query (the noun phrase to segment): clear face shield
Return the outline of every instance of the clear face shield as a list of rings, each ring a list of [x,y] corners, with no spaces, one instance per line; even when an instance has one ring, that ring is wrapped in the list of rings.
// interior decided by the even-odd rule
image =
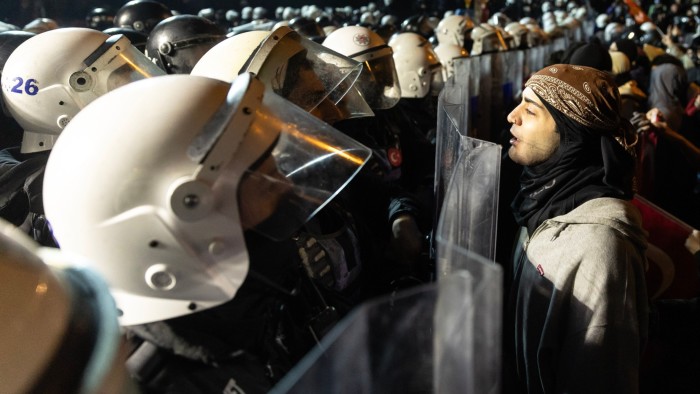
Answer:
[[[110,37],[88,57],[83,62],[87,67],[70,75],[69,82],[71,88],[77,92],[79,96],[87,96],[93,99],[130,82],[155,76],[165,75],[165,72],[152,63],[147,57],[132,45],[126,36],[119,34]],[[88,102],[92,100],[84,100]]]
[[[331,123],[339,116],[343,119],[350,117],[373,116],[372,112],[364,101],[353,92],[352,87],[362,70],[361,64],[308,39],[302,37],[290,28],[283,26],[272,32],[249,60],[243,71],[253,72],[271,90],[305,110]],[[333,111],[328,108],[331,104],[338,107]],[[347,94],[351,96],[344,100]]]
[[[271,115],[259,117],[260,122],[252,124],[253,130],[279,130],[279,134],[273,146],[246,171],[239,185],[239,209],[243,228],[253,230],[275,240],[283,240],[290,236],[334,198],[337,194],[361,168],[370,156],[370,151],[362,145],[317,119],[306,116],[301,109],[286,104],[284,100],[274,95],[265,95],[262,111]]]
[[[364,62],[364,69],[358,81],[357,85],[358,89],[362,94],[369,106],[374,109],[387,109],[395,106],[401,98],[401,91],[395,65],[392,55],[391,48],[387,46],[388,51],[386,55],[381,56],[381,54],[374,58]]]
[[[221,158],[232,157],[213,181],[215,194],[219,194],[218,200],[230,199],[234,190],[239,204],[222,204],[230,209],[237,209],[242,229],[255,231],[275,240],[287,239],[340,192],[370,157],[371,150],[300,108],[290,104],[280,96],[266,92],[244,134],[242,120],[234,118],[220,125],[208,126],[202,134],[208,142],[195,144],[203,169],[209,168]],[[222,105],[218,112],[225,114],[231,110]],[[262,84],[250,76],[252,88],[257,82],[263,90]],[[234,83],[239,83],[242,75]]]

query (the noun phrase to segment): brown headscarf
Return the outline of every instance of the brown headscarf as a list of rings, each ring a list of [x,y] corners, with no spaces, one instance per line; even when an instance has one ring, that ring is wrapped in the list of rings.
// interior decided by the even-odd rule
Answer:
[[[630,154],[635,154],[632,148],[636,143],[636,137],[629,122],[620,115],[620,96],[613,75],[590,67],[565,64],[556,64],[538,71],[526,82],[525,86],[530,88],[543,100],[566,116],[584,126],[603,131],[610,132],[613,136]]]

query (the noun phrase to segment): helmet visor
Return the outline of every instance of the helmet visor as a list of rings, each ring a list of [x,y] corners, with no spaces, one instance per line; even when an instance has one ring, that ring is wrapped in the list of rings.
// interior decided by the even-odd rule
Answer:
[[[391,108],[397,104],[401,97],[401,93],[399,84],[399,80],[394,63],[393,57],[390,55],[369,60],[364,63],[364,68],[361,76],[358,82],[358,89],[362,94],[369,105],[373,109],[386,109]]]
[[[71,75],[69,81],[72,88],[80,94],[82,93],[100,96],[123,85],[134,81],[166,74],[134,46],[130,42],[126,36],[119,34],[109,38],[89,56],[84,61],[86,68]]]
[[[308,39],[303,38],[297,33],[287,27],[283,26],[272,32],[248,62],[243,71],[254,72],[266,86],[270,89],[308,112],[314,109],[327,98],[336,104],[342,99],[351,88],[360,74],[362,69],[361,64]],[[353,108],[348,112],[359,112]]]
[[[341,120],[374,116],[374,113],[356,86],[354,86],[339,100],[335,101],[331,96],[310,112],[312,114],[330,124],[334,123]]]
[[[251,125],[248,132],[280,132],[274,144],[251,166],[247,169],[238,187],[239,209],[243,228],[254,230],[272,239],[281,240],[289,237],[339,193],[360,170],[371,154],[369,149],[320,120],[310,116],[301,108],[291,105],[275,94],[265,94],[261,113]]]

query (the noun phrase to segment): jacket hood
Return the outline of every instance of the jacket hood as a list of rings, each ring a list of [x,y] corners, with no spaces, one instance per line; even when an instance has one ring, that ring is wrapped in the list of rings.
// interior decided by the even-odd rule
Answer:
[[[614,198],[603,197],[587,201],[575,209],[566,214],[550,219],[550,222],[562,224],[562,229],[568,224],[597,224],[607,226],[619,232],[633,241],[641,250],[645,250],[647,246],[647,233],[642,227],[642,220],[641,213],[631,202]]]

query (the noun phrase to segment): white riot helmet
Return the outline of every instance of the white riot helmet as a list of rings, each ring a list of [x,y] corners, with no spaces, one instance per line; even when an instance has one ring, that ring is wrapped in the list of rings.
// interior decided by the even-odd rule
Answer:
[[[302,11],[301,15],[309,19],[314,20],[319,17],[323,15],[323,10],[318,7],[318,6],[314,5],[310,5],[306,8],[305,12]]]
[[[575,8],[571,13],[574,17],[575,18],[583,22],[587,19],[588,11],[588,10],[585,6],[582,6]]]
[[[564,30],[557,24],[556,17],[553,12],[549,12],[542,15],[542,28],[545,33],[551,38],[556,38],[565,36]]]
[[[249,230],[276,240],[286,240],[351,181],[369,157],[370,150],[270,91],[250,73],[240,75],[232,84],[209,78],[189,75],[171,75],[135,82],[96,100],[73,120],[55,147],[47,163],[44,180],[44,208],[61,248],[90,258],[93,268],[105,278],[114,296],[122,325],[142,324],[182,316],[217,306],[232,299],[248,274],[250,263],[243,234]],[[105,123],[103,114],[112,112],[117,105],[121,115]]]
[[[558,25],[564,25],[564,22],[568,16],[568,14],[566,11],[557,9],[558,10],[553,11],[554,16],[556,21]]]
[[[518,22],[511,22],[505,27],[505,31],[509,33],[513,37],[515,48],[526,48],[530,46],[528,40],[528,36],[530,33],[529,29],[524,25]]]
[[[499,26],[503,28],[513,21],[504,13],[500,12],[496,12],[489,18],[488,23],[494,26]]]
[[[645,33],[654,32],[652,31],[657,31],[657,27],[656,26],[653,22],[649,21],[646,21],[640,25],[640,30]]]
[[[353,87],[362,70],[361,64],[308,39],[286,26],[281,26],[273,31],[254,31],[238,34],[221,42],[209,50],[196,64],[190,74],[218,79],[230,83],[241,73],[252,72],[271,90],[304,109],[313,113],[330,123],[342,119],[374,115],[372,111]]]
[[[253,8],[251,18],[252,16],[252,20],[258,20],[265,19],[267,15],[267,9],[263,7],[258,6],[258,7]]]
[[[546,1],[541,4],[541,10],[543,14],[554,11],[553,10],[553,7],[551,3],[552,2]]]
[[[253,8],[250,6],[246,6],[241,9],[241,16],[242,20],[247,21],[248,21],[252,20]]]
[[[60,28],[58,24],[55,20],[48,18],[36,18],[30,22],[21,29],[24,31],[29,32],[37,34],[43,33],[52,30]]]
[[[407,98],[424,98],[430,93],[437,95],[444,85],[442,66],[430,44],[423,36],[412,32],[405,32],[393,36],[389,43],[394,52],[393,56],[401,88],[401,96]]]
[[[502,51],[506,51],[508,47],[499,30],[488,24],[483,23],[474,28],[471,33],[471,38],[473,42],[472,50],[470,54],[471,56],[487,53]]]
[[[26,153],[50,150],[61,132],[68,123],[79,111],[96,98],[122,85],[136,80],[165,74],[122,35],[111,35],[88,28],[60,28],[36,35],[16,48],[7,60],[2,73],[2,91],[7,109],[24,130],[21,151]]]
[[[373,12],[367,11],[360,16],[360,24],[365,25],[373,26],[377,25],[378,21]]]
[[[601,13],[596,17],[595,21],[595,25],[598,30],[604,30],[607,25],[610,21],[610,15],[606,13]]]
[[[395,106],[401,96],[401,90],[392,53],[392,49],[379,35],[368,28],[360,26],[346,26],[336,30],[324,40],[323,46],[364,64],[362,73],[357,83],[357,88],[372,109],[387,109]]]
[[[80,266],[81,260],[55,248],[40,247],[22,231],[0,219],[0,308],[3,323],[0,327],[0,378],[3,392],[14,393],[45,392],[118,394],[133,389],[133,382],[129,382],[123,359],[119,350],[121,344],[116,307],[105,283],[97,274]]]
[[[457,59],[468,57],[468,52],[463,47],[452,44],[439,44],[434,50],[442,66],[443,72],[443,79],[446,83],[454,74],[454,61]]]
[[[507,49],[515,49],[517,48],[514,37],[507,31],[502,27],[499,25],[495,25],[494,28],[495,29],[499,32],[505,43]]]
[[[542,45],[548,41],[548,37],[538,24],[534,23],[532,24],[527,24],[526,26],[530,32],[527,37],[529,46],[534,47]]]
[[[609,44],[613,42],[617,38],[625,31],[625,27],[621,23],[615,22],[611,22],[605,27],[604,34],[604,40]]]
[[[473,27],[473,22],[462,15],[451,15],[442,19],[435,30],[435,35],[440,45],[445,44],[453,44],[461,47],[465,47],[465,42]]]
[[[290,20],[299,15],[299,11],[297,9],[290,7],[285,7],[283,14],[283,19],[286,20]]]
[[[398,17],[392,14],[387,14],[382,17],[380,22],[380,26],[385,26],[390,25],[395,26],[399,23]]]

